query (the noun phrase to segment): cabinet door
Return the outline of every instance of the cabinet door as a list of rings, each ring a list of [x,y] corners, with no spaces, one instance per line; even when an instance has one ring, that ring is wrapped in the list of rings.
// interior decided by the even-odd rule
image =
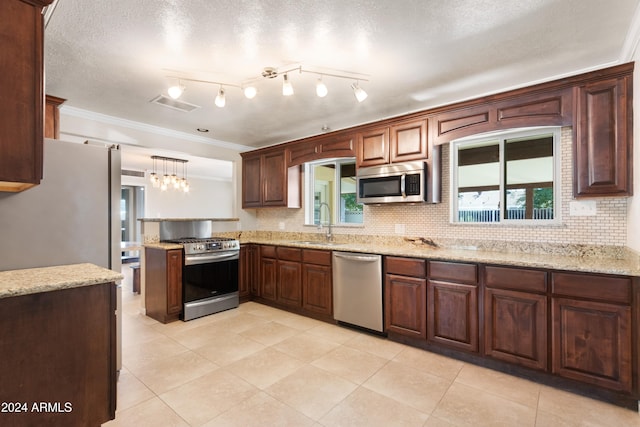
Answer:
[[[509,362],[537,369],[546,370],[547,366],[547,297],[543,295],[499,289],[486,288],[484,296],[485,300],[484,324],[485,330],[485,354]]]
[[[5,0],[0,3],[0,44],[0,61],[2,72],[0,83],[0,93],[2,97],[0,104],[0,191],[22,191],[40,183],[42,176],[44,118],[43,39],[44,31],[42,7],[51,1],[29,1]]]
[[[287,206],[287,171],[284,150],[263,155],[261,182],[263,189],[262,206]]]
[[[302,265],[300,262],[290,261],[278,260],[278,301],[284,304],[292,306],[299,307],[302,305]]]
[[[182,310],[182,249],[167,250],[167,312],[170,314],[179,314]]]
[[[303,295],[303,309],[321,314],[332,315],[332,270],[330,266],[317,265],[304,263],[302,269]]]
[[[259,207],[262,205],[262,201],[261,197],[263,185],[261,181],[261,156],[255,156],[257,157],[243,158],[242,165],[242,208]]]
[[[277,260],[270,258],[261,258],[260,263],[260,297],[273,301],[277,301],[277,293],[276,289],[277,279]]]
[[[618,391],[632,392],[632,363],[631,310],[629,306],[598,302],[584,301],[562,298],[552,298],[552,370],[555,374]]]
[[[390,163],[414,160],[428,159],[427,123],[427,119],[404,123],[392,126],[390,130]]]
[[[473,285],[429,280],[427,288],[427,311],[428,315],[427,324],[427,336],[429,341],[472,352],[478,352],[478,285]]]
[[[253,245],[241,245],[239,255],[239,271],[238,280],[239,296],[240,298],[249,296],[251,292],[252,269],[253,263]]]
[[[631,104],[632,94],[630,76],[596,82],[580,87],[577,91],[577,115],[575,127],[575,141],[574,196],[616,196],[631,195],[631,143],[632,121]]]
[[[377,129],[362,133],[358,135],[357,152],[357,167],[363,167],[389,163],[389,127],[382,127],[384,128]]]
[[[426,279],[403,276],[391,274],[387,274],[385,286],[385,328],[387,332],[393,332],[405,335],[426,339],[426,320],[427,316],[426,311]]]

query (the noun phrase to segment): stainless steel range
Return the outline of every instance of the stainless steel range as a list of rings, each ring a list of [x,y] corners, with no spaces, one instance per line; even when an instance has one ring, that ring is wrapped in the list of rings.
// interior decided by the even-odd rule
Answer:
[[[182,319],[186,321],[233,308],[239,307],[238,281],[239,243],[236,239],[215,237],[209,238],[189,238],[166,240],[168,242],[182,244],[184,248],[183,289],[183,310]]]

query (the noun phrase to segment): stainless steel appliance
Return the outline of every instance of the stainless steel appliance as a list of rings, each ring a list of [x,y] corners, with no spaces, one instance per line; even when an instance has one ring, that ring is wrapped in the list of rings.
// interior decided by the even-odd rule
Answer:
[[[356,173],[357,187],[357,202],[367,204],[415,202],[428,202],[435,203],[440,201],[440,187],[439,176],[435,171],[439,170],[439,157],[435,151],[431,163],[423,161],[418,161],[358,168]]]
[[[233,308],[239,307],[238,278],[239,244],[237,239],[215,237],[209,238],[189,238],[171,239],[167,242],[182,244],[184,249],[183,284],[183,312],[182,319],[186,321]]]
[[[382,259],[381,255],[333,251],[333,281],[334,319],[340,322],[358,326],[377,332],[382,333],[383,329]]]

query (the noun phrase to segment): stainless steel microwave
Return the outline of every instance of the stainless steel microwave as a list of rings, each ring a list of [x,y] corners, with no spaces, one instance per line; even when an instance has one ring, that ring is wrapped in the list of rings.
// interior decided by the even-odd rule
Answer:
[[[424,161],[414,161],[401,163],[361,168],[356,171],[357,191],[357,202],[366,204],[426,202],[435,203],[440,201],[438,174],[431,173],[429,164]]]

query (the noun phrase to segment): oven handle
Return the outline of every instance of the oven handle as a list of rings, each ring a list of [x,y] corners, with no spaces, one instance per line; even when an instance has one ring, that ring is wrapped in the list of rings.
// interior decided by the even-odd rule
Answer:
[[[202,255],[197,255],[185,256],[185,266],[201,264],[218,262],[228,260],[239,259],[239,251],[234,251],[232,252],[216,253],[212,254]]]

